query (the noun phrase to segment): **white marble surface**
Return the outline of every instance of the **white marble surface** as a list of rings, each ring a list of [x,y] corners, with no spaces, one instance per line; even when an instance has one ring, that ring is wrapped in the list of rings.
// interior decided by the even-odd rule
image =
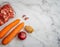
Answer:
[[[18,40],[17,37],[9,44],[5,46],[4,45],[0,45],[0,47],[60,47],[60,0],[16,0],[12,1],[14,0],[8,0],[10,1],[6,0],[2,0],[4,1],[0,0],[0,5],[1,3],[6,1],[12,3],[14,8],[16,10],[17,14],[15,15],[21,15],[26,14],[27,16],[30,15],[28,16],[32,18],[28,19],[31,21],[28,21],[25,23],[27,24],[27,22],[33,26],[35,30],[35,32],[31,34],[28,34],[28,36],[26,40],[22,41]],[[3,27],[0,27],[1,30],[4,26],[1,26]],[[14,5],[16,5],[16,9],[14,6]],[[19,7],[18,9],[18,5],[19,3]],[[20,17],[21,19],[21,16]]]

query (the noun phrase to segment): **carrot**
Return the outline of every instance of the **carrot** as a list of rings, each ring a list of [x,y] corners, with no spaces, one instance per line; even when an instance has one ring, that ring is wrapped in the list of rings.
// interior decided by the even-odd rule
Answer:
[[[8,33],[8,37],[7,35],[2,41],[2,44],[5,45],[9,43],[19,32],[24,26],[24,23],[23,22],[20,24],[14,29],[12,31],[9,35]]]
[[[0,35],[0,39],[4,37],[8,32],[9,30],[20,22],[20,19],[17,19],[11,23],[3,29],[1,30]]]

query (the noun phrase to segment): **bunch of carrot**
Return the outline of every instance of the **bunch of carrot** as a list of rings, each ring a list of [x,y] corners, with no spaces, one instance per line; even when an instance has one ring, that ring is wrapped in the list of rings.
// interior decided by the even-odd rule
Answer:
[[[20,19],[17,19],[11,23],[3,29],[0,31],[0,39],[4,37],[8,32],[10,29],[16,25],[18,26],[9,33],[11,34],[9,34],[2,40],[2,44],[6,45],[7,44],[15,37],[24,26],[24,22],[23,22],[18,25],[17,25],[20,21]]]

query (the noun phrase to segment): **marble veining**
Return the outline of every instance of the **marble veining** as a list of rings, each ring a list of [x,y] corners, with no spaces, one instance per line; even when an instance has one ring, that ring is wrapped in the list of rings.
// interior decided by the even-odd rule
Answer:
[[[20,1],[22,4],[26,5],[30,9],[37,12],[37,13],[40,13],[40,15],[44,15],[50,18],[52,23],[50,25],[48,25],[50,28],[51,31],[48,33],[47,31],[45,35],[46,35],[46,39],[51,39],[50,37],[53,37],[52,40],[44,40],[49,42],[47,42],[47,46],[46,46],[46,44],[44,45],[44,47],[46,46],[46,47],[60,47],[60,38],[59,38],[60,32],[59,31],[60,31],[60,22],[59,21],[60,21],[60,16],[59,15],[60,15],[60,10],[59,10],[60,9],[60,3],[59,3],[60,1],[59,0],[34,0],[37,1],[37,2],[34,2],[34,1],[33,2],[32,1],[29,4],[28,1],[26,0],[26,2],[23,1]],[[38,1],[40,1],[40,3],[38,3]],[[49,45],[50,42],[52,43]],[[39,18],[40,16],[38,16]],[[52,33],[50,34],[50,33]],[[38,36],[38,34],[37,35]],[[53,34],[51,35],[51,34]],[[44,41],[43,42],[44,43]],[[26,2],[27,2],[27,3]],[[32,3],[31,3],[32,2]]]
[[[31,34],[28,34],[28,37],[27,40],[25,40],[26,41],[20,42],[20,45],[18,46],[18,44],[16,44],[16,46],[13,46],[13,47],[20,47],[21,46],[21,47],[60,47],[60,0],[17,0],[17,1],[15,0],[13,2],[15,1],[22,4],[23,6],[22,7],[24,6],[24,8],[26,8],[26,10],[28,10],[30,13],[34,14],[37,19],[39,21],[43,23],[41,25],[43,25],[44,27],[41,28],[41,30],[39,29],[35,31],[38,31],[38,32],[35,32]],[[30,42],[30,39],[35,41]],[[8,47],[9,46],[10,47],[11,46],[11,44],[7,46],[6,47]],[[5,47],[5,46],[0,46],[0,47]],[[4,0],[4,1],[7,1],[7,0]],[[16,43],[19,43],[19,42],[16,42]],[[29,40],[28,38],[30,38]],[[11,0],[8,1],[11,1]],[[43,30],[43,29],[45,29]],[[34,14],[35,13],[35,14]],[[28,40],[28,41],[27,41]]]

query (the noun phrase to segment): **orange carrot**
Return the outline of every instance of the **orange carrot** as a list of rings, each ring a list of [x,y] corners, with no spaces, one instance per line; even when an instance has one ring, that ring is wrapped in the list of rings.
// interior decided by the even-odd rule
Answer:
[[[7,35],[2,41],[2,44],[5,45],[9,43],[19,32],[24,26],[24,23],[23,22],[20,24],[14,29],[12,31],[9,35],[8,33],[8,37]]]
[[[20,22],[20,19],[17,19],[11,23],[3,29],[1,30],[0,35],[0,39],[4,37],[8,32],[9,30]]]

